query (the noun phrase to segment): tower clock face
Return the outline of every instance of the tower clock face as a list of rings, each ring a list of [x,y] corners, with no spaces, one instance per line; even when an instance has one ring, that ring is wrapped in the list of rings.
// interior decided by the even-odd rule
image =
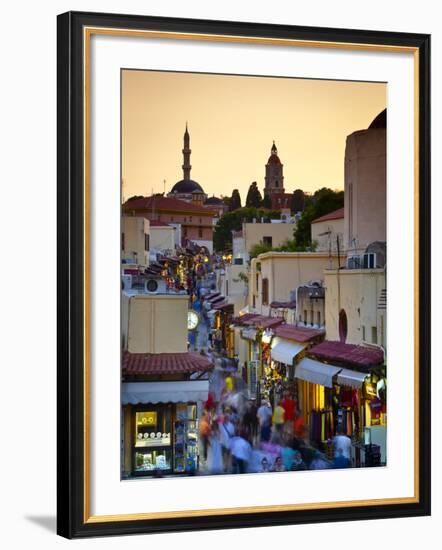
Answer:
[[[199,323],[199,317],[197,313],[195,311],[191,310],[192,311],[188,311],[188,330],[195,330]]]

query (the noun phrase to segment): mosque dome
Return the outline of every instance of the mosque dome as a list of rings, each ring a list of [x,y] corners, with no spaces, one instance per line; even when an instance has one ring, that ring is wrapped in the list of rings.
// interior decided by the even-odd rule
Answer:
[[[171,193],[188,194],[192,193],[195,191],[202,193],[204,193],[204,191],[200,185],[200,184],[193,180],[189,179],[184,179],[177,182],[171,189]]]

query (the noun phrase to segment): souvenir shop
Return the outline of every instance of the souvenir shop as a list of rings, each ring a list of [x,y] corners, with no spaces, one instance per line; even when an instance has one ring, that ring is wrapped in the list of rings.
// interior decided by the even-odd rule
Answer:
[[[277,337],[273,337],[269,346],[263,350],[263,363],[264,377],[261,386],[261,390],[262,397],[269,401],[272,407],[282,398],[285,391],[288,391],[293,399],[298,400],[298,385],[295,380],[294,370],[295,372],[294,361],[304,350],[307,345]]]
[[[322,363],[306,356],[296,367],[295,375],[298,380],[299,405],[307,420],[309,440],[329,452],[331,439],[339,431],[352,438],[356,446],[363,447],[368,443],[379,445],[379,460],[385,455],[386,423],[386,386],[385,367],[376,367],[363,372]],[[363,458],[356,448],[354,453],[355,465],[360,466]],[[367,441],[367,430],[369,435]]]
[[[133,382],[123,383],[122,400],[123,404],[122,411],[123,458],[122,463],[123,477],[133,477],[197,472],[199,463],[198,421],[202,414],[203,404],[208,399],[208,380],[189,380],[187,381],[150,382]]]

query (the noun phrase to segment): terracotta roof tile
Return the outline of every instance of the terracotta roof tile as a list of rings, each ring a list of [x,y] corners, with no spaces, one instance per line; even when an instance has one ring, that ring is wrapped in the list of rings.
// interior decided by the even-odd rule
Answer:
[[[133,353],[124,350],[122,360],[122,369],[124,375],[155,375],[189,373],[206,371],[213,367],[212,363],[205,357],[197,353],[190,352],[182,353],[167,353],[155,354]]]
[[[169,210],[190,212],[194,212],[207,217],[212,217],[211,211],[200,207],[196,206],[191,203],[181,200],[173,198],[161,196],[151,196],[124,202],[122,209],[126,212],[141,210],[153,210],[157,211],[164,210]]]
[[[368,367],[382,364],[384,360],[384,354],[381,349],[343,343],[339,341],[324,341],[316,346],[312,347],[307,354],[318,359],[333,362],[337,362],[350,365],[357,367],[368,368]]]
[[[315,329],[304,327],[299,327],[294,325],[286,324],[282,324],[274,328],[274,334],[279,337],[300,342],[307,342],[314,338],[319,336],[324,335],[324,331],[319,329]]]
[[[341,208],[336,210],[320,217],[313,220],[312,221],[311,223],[315,223],[332,220],[344,218],[344,209],[343,207]]]

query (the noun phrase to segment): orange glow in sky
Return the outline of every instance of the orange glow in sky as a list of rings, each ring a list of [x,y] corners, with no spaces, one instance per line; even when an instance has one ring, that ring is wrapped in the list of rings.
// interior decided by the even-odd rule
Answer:
[[[122,161],[123,195],[126,199],[133,195],[149,195],[153,192],[169,192],[173,185],[183,177],[181,166],[184,129],[187,120],[190,134],[192,178],[198,182],[209,196],[231,195],[233,189],[238,187],[244,204],[249,184],[256,180],[261,191],[264,185],[265,166],[274,139],[284,168],[284,186],[287,193],[299,188],[310,192],[325,186],[335,189],[342,189],[344,184],[344,156],[346,136],[355,131],[367,128],[375,116],[386,107],[386,83],[372,83],[311,80],[304,79],[124,70],[122,74]]]

